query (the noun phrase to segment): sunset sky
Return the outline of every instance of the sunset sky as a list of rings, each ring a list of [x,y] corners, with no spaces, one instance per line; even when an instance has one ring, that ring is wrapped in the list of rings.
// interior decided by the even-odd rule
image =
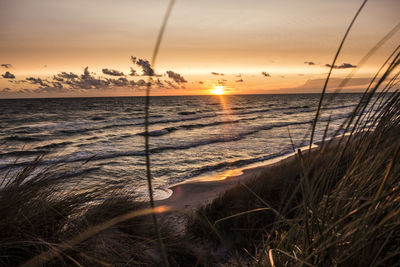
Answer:
[[[164,35],[155,67],[153,95],[176,95],[211,94],[216,86],[221,86],[226,94],[319,92],[329,69],[324,65],[331,63],[337,48],[353,16],[361,4],[362,0],[347,0],[267,1],[263,0],[245,1],[177,0],[173,9]],[[146,60],[150,61],[156,38],[169,1],[163,0],[112,0],[81,1],[27,0],[1,0],[0,8],[0,97],[118,96],[142,95],[147,76],[143,76],[146,66]],[[369,0],[352,29],[337,63],[330,88],[335,89],[341,79],[352,71],[357,71],[347,91],[360,90],[400,42],[400,33],[396,32],[363,66],[359,66],[360,59],[378,42],[400,22],[400,0]],[[132,77],[130,68],[135,69],[136,73]],[[133,62],[130,56],[137,57]]]

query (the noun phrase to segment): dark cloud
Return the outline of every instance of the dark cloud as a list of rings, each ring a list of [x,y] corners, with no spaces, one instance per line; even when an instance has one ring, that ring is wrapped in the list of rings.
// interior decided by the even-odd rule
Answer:
[[[236,80],[235,82],[244,82],[243,79],[238,79],[240,80]]]
[[[131,67],[130,70],[131,71],[129,75],[132,76],[138,76],[137,71]]]
[[[311,61],[305,61],[304,64],[312,66],[313,65],[315,65],[315,63]]]
[[[142,79],[141,79],[136,82],[136,86],[141,87],[145,87],[143,86],[149,85]]]
[[[120,77],[115,79],[111,78],[106,78],[96,77],[95,74],[90,72],[88,67],[85,67],[83,72],[80,76],[76,74],[63,72],[55,76],[55,81],[59,82],[65,86],[71,89],[110,89],[116,87],[140,87],[148,85],[144,80],[135,81],[133,80],[129,80],[124,77]],[[112,76],[123,75],[121,71],[115,70],[103,69],[102,72]]]
[[[70,84],[73,88],[92,89],[97,89],[104,88],[108,87],[111,83],[112,82],[108,79],[104,80],[103,79],[94,77],[89,71],[88,67],[85,67],[84,71],[80,78],[81,79],[73,80]]]
[[[10,83],[20,84],[22,83],[26,83],[29,81],[23,80],[9,80]]]
[[[33,77],[28,77],[23,80],[15,80],[9,81],[15,83],[28,83],[34,85],[38,85],[38,87],[33,89],[21,89],[16,92],[23,93],[29,92],[32,93],[52,93],[50,92],[61,93],[96,89],[101,90],[106,90],[121,87],[126,87],[133,88],[137,90],[143,90],[145,87],[154,85],[160,88],[185,88],[181,85],[188,82],[182,75],[170,70],[166,72],[165,76],[168,76],[169,80],[162,81],[158,78],[153,77],[161,77],[161,75],[155,75],[153,70],[150,65],[149,61],[142,59],[138,59],[135,57],[131,57],[131,61],[141,68],[143,72],[142,76],[152,76],[150,82],[146,82],[143,78],[137,81],[131,80],[120,71],[106,68],[102,69],[102,73],[112,76],[123,76],[125,77],[108,77],[100,76],[95,73],[89,71],[89,67],[85,67],[82,74],[76,74],[72,72],[61,72],[55,75],[51,78],[46,79]],[[131,72],[130,76],[138,76],[135,69],[131,67]]]
[[[226,80],[222,79],[224,80],[219,80],[217,81],[219,85],[225,85],[226,84]]]
[[[62,72],[56,75],[58,78],[65,79],[76,79],[80,77],[78,75],[71,72],[70,73],[64,72]]]
[[[52,84],[52,87],[57,88],[64,88],[62,83],[57,81],[58,82],[54,82],[50,83]]]
[[[172,71],[167,71],[166,74],[167,72],[168,77],[175,81],[175,82],[179,84],[181,83],[185,83],[187,82],[184,78],[184,77],[177,73]]]
[[[223,76],[224,74],[223,73],[211,72],[212,75],[219,75]]]
[[[12,67],[12,64],[1,64],[0,66],[5,68],[9,68]]]
[[[123,77],[121,77],[117,79],[108,79],[109,83],[111,84],[119,87],[128,86],[130,85],[130,81]]]
[[[55,75],[53,76],[53,80],[60,82],[63,82],[64,80],[64,79]]]
[[[143,76],[154,76],[154,70],[152,69],[150,64],[148,60],[140,59],[136,60],[136,58],[134,57],[136,64],[137,65],[141,67],[143,72]],[[133,62],[133,59],[132,60]]]
[[[124,73],[117,70],[109,69],[105,68],[101,70],[103,71],[102,72],[107,75],[114,76],[124,76]]]
[[[15,75],[7,71],[5,74],[2,74],[2,77],[6,79],[15,79]]]
[[[3,92],[9,92],[12,90],[9,88],[4,88],[0,91]]]
[[[47,80],[43,80],[40,78],[29,77],[25,79],[32,84],[39,84],[41,87],[46,88],[51,86],[49,85]]]
[[[165,86],[160,79],[158,79],[155,81],[155,85],[160,88],[164,88]]]
[[[271,77],[271,75],[270,74],[266,72],[262,72],[261,74],[266,77]]]
[[[204,82],[202,81],[198,81],[199,84],[204,84]]]
[[[334,65],[333,68],[338,69],[356,68],[358,66],[354,65],[350,64],[352,63],[342,63],[342,65]],[[333,66],[330,64],[326,64],[323,66],[331,68]]]

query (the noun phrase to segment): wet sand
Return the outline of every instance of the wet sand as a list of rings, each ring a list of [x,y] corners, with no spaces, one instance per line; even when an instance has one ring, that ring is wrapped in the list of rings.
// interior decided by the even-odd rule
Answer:
[[[294,153],[284,156],[275,158],[265,162],[251,165],[245,168],[232,170],[227,171],[220,175],[202,177],[174,185],[170,187],[173,193],[169,198],[156,201],[157,206],[165,205],[180,209],[188,209],[192,210],[210,202],[222,193],[237,184],[245,181],[248,179],[258,176],[268,169],[289,160],[294,157]]]
[[[167,205],[179,209],[185,209],[194,210],[205,204],[209,203],[223,192],[236,185],[247,180],[258,176],[270,168],[288,161],[295,157],[295,152],[284,156],[274,158],[263,162],[252,164],[246,167],[230,170],[218,175],[213,175],[196,178],[171,186],[172,194],[170,197],[162,200],[158,200],[155,202],[156,206]],[[331,139],[328,143],[333,146],[337,145],[342,136],[338,136]],[[315,142],[311,149],[312,152],[321,145],[321,142]],[[302,153],[308,153],[308,146],[300,148]],[[347,141],[348,136],[345,133],[343,142]]]

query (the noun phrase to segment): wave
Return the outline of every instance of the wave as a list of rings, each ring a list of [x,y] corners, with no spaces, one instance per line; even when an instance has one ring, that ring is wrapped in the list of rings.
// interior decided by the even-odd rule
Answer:
[[[280,122],[259,126],[247,131],[242,132],[231,136],[222,136],[188,143],[179,145],[163,146],[150,149],[150,154],[156,154],[172,150],[184,150],[208,145],[216,143],[222,143],[238,141],[243,139],[250,135],[257,133],[261,131],[270,130],[274,128],[293,126],[293,125],[312,124],[313,120],[306,120],[308,121],[292,122]],[[65,158],[53,160],[46,160],[40,163],[46,165],[51,164],[66,163],[86,161],[95,161],[113,158],[131,156],[141,156],[145,155],[145,151],[134,151],[114,152],[103,154],[93,154],[85,151],[72,154]],[[342,114],[329,118],[333,121],[347,117],[349,113],[347,114]],[[328,118],[320,118],[319,122],[325,122],[329,120]],[[0,170],[9,167],[9,165],[1,165]],[[20,164],[18,165],[29,164],[29,162],[25,162]]]
[[[59,143],[52,143],[47,145],[39,146],[34,149],[36,149],[40,150],[41,149],[53,149],[65,146],[72,144],[74,143],[72,142],[61,142]]]
[[[185,111],[177,113],[180,115],[184,115],[184,116],[188,115],[192,115],[196,114],[196,112],[188,111]]]
[[[95,116],[91,118],[91,120],[96,121],[105,120],[105,118],[100,116]]]
[[[184,112],[180,112],[186,114],[179,117],[173,118],[164,118],[164,116],[160,114],[151,115],[150,117],[149,125],[176,123],[212,118],[225,114],[228,114],[234,116],[247,115],[259,113],[278,112],[288,110],[287,115],[295,112],[290,113],[290,110],[298,110],[298,113],[302,113],[315,112],[315,110],[305,105],[300,106],[294,106],[288,107],[259,109],[233,112],[203,113],[198,114],[190,111]],[[49,127],[42,128],[42,130],[51,130],[59,135],[84,134],[88,132],[111,129],[129,127],[144,126],[144,117],[138,117],[131,119],[128,118],[118,119],[110,124],[105,124],[103,119],[102,121],[99,116],[98,119],[103,125],[93,125],[89,127],[87,123],[82,123],[80,128],[73,124],[59,126],[64,128],[59,130],[58,126],[49,128]],[[162,136],[178,129],[186,129],[206,127],[218,125],[218,123],[207,123],[190,126],[181,125],[174,128],[167,127],[165,131],[161,131],[150,133],[150,136]],[[345,108],[354,106],[356,105],[344,105],[342,106],[326,107],[322,109],[325,110],[342,109]],[[40,141],[38,140],[31,140],[28,138],[25,142]],[[35,129],[31,127],[30,131],[35,131]],[[144,135],[144,133],[137,133],[140,135]],[[18,137],[14,137],[17,142]],[[72,128],[65,128],[65,126],[70,127]]]
[[[180,177],[178,180],[174,181],[175,183],[184,181],[186,180],[203,174],[209,172],[220,170],[231,168],[237,168],[241,167],[255,163],[264,161],[283,156],[288,155],[292,153],[292,151],[289,147],[288,149],[282,151],[278,153],[266,155],[261,156],[253,158],[243,159],[232,161],[221,162],[217,164],[209,165],[204,166],[193,171],[187,175],[183,177]]]
[[[257,118],[243,118],[243,119],[224,121],[218,121],[207,123],[199,123],[195,124],[181,125],[173,127],[168,127],[158,130],[151,131],[147,134],[152,137],[157,137],[165,135],[178,130],[188,130],[198,128],[210,127],[220,125],[229,124],[233,124],[238,123],[242,121],[254,120]],[[244,112],[232,113],[232,115],[242,115],[246,114],[246,115],[265,112],[271,109],[264,109],[260,110],[248,111]],[[291,110],[303,108],[307,109],[310,106],[299,106],[295,107],[283,108],[273,109],[276,110],[287,110],[287,109]],[[342,109],[344,108],[356,106],[354,105],[347,105],[349,106],[331,107],[324,108],[324,110]],[[294,111],[287,111],[282,114],[289,115],[294,114]],[[313,110],[304,111],[303,109],[302,113],[307,113],[316,112]],[[144,131],[137,134],[143,136],[145,135]],[[186,121],[186,119],[183,119],[179,121]],[[294,126],[298,123],[293,123]],[[192,120],[191,118],[187,120]]]
[[[4,140],[8,141],[25,142],[32,142],[41,141],[42,139],[38,137],[28,136],[24,136],[12,135],[14,136],[5,137]]]
[[[167,127],[159,130],[149,131],[148,135],[153,137],[162,136],[181,129],[186,130],[215,126],[227,124],[235,124],[240,122],[243,121],[255,120],[257,118],[245,118],[241,119],[235,120],[220,121],[216,121],[208,123],[203,123],[191,124],[183,125],[172,127]],[[143,136],[146,134],[143,132],[136,134],[139,135]]]
[[[47,153],[47,151],[41,150],[23,150],[19,151],[15,151],[3,153],[0,154],[0,158],[5,157],[21,157],[37,155],[43,154]]]

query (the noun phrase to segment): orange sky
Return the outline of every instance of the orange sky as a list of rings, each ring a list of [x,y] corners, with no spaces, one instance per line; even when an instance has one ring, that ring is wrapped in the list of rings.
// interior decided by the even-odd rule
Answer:
[[[328,1],[313,0],[305,1],[244,1],[178,0],[175,5],[164,36],[155,69],[161,83],[153,85],[153,94],[159,95],[180,94],[207,94],[218,85],[223,85],[226,93],[240,94],[255,93],[286,93],[319,92],[322,81],[329,69],[323,65],[330,63],[348,25],[362,1],[350,1],[346,0]],[[0,2],[0,64],[12,64],[0,66],[0,97],[40,97],[138,95],[143,94],[143,88],[137,82],[148,77],[142,76],[142,67],[130,61],[131,56],[149,61],[168,1],[160,0],[134,1],[120,0],[108,1],[104,0],[92,1],[12,0]],[[366,5],[350,34],[336,65],[344,67],[334,70],[331,90],[350,72],[356,70],[356,78],[347,90],[360,90],[399,43],[400,37],[399,31],[389,39],[363,67],[357,63],[376,43],[400,22],[400,2],[396,0],[370,1]],[[72,85],[66,79],[57,86],[53,77],[62,72],[78,74]],[[89,88],[81,76],[87,65],[90,75],[85,78],[98,85]],[[114,76],[104,73],[103,69],[122,71],[125,76]],[[168,76],[169,69],[184,78],[179,82]],[[131,66],[138,72],[137,76],[129,76]],[[224,75],[212,75],[212,71]]]

